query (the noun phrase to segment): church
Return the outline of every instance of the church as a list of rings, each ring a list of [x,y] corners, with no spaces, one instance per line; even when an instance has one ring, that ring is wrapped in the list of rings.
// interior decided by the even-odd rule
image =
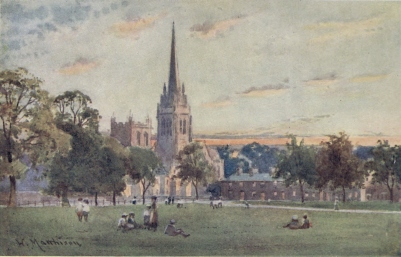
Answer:
[[[154,186],[148,189],[147,195],[156,195],[186,197],[195,197],[195,191],[190,182],[183,182],[175,177],[178,171],[176,157],[181,149],[193,141],[192,134],[193,119],[192,121],[191,109],[185,90],[185,84],[180,82],[178,66],[178,60],[176,54],[176,44],[174,23],[173,22],[169,67],[168,84],[164,83],[160,97],[160,101],[157,105],[157,114],[156,118],[157,124],[157,129],[155,149],[156,154],[160,159],[163,166],[162,173],[156,176],[156,181]],[[124,137],[127,146],[147,146],[145,138],[141,139],[145,133],[149,135],[152,128],[150,119],[147,119],[145,124],[143,124],[143,130],[139,131],[139,125],[132,126],[129,119],[128,125],[115,123],[112,119],[112,128],[114,137],[120,140],[117,136],[118,134],[113,128],[117,126],[127,127],[121,134],[126,130],[125,134],[132,135]],[[224,162],[220,158],[216,150],[202,144],[204,156],[216,173],[217,179],[221,180],[224,176]],[[140,184],[135,185],[131,185],[127,187],[126,195],[137,196],[141,195]]]

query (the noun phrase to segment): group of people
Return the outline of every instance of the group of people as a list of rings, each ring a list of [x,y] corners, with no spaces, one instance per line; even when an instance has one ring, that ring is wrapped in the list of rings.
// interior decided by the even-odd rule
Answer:
[[[151,196],[151,204],[147,204],[145,209],[143,213],[143,225],[137,223],[135,219],[135,213],[131,212],[129,214],[123,213],[121,217],[118,221],[118,229],[122,229],[123,232],[128,230],[137,229],[146,229],[156,231],[158,226],[157,200],[157,196]],[[175,236],[180,235],[186,238],[191,235],[186,233],[181,229],[177,229],[175,226],[176,221],[172,219],[165,229],[164,234],[171,236]]]
[[[308,229],[313,226],[312,225],[307,216],[307,214],[304,214],[303,217],[301,224],[300,224],[298,220],[298,216],[297,215],[293,215],[290,223],[289,223],[282,227],[284,228],[295,229]]]
[[[166,205],[170,205],[170,204],[174,205],[174,199],[175,201],[174,196],[169,196],[169,197],[165,199],[165,203]]]
[[[82,198],[78,198],[78,203],[76,204],[76,208],[75,210],[79,221],[82,222],[82,218],[84,218],[85,222],[87,223],[90,210],[89,201],[88,199],[83,200]]]

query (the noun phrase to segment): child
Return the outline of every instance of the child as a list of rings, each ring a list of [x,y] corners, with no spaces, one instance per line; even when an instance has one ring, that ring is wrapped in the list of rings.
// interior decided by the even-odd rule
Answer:
[[[82,211],[85,222],[89,221],[88,220],[88,216],[90,211],[89,203],[89,200],[87,199],[86,198],[83,202],[83,207]]]
[[[151,205],[149,204],[147,204],[143,214],[144,220],[144,228],[149,228],[150,222],[150,211]]]

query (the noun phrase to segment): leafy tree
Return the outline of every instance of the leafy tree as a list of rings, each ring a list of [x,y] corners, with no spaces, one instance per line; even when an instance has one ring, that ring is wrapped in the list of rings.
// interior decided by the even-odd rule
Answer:
[[[107,147],[103,147],[100,152],[99,165],[99,169],[100,167],[98,178],[99,184],[98,188],[101,189],[98,191],[108,192],[112,192],[113,198],[113,205],[116,205],[116,195],[124,191],[126,186],[125,181],[122,179],[125,175],[124,162],[112,148]]]
[[[250,170],[249,163],[250,162],[248,162],[242,158],[235,157],[233,158],[232,159],[231,154],[233,150],[230,149],[229,145],[228,145],[221,147],[217,147],[217,150],[219,154],[220,158],[224,160],[224,175],[226,178],[239,171],[239,169],[243,169],[241,170],[246,173]]]
[[[1,176],[8,176],[10,183],[10,193],[8,206],[16,206],[16,180],[21,174],[21,169],[14,169],[13,162],[17,161],[21,158],[23,154],[28,154],[31,159],[31,163],[34,167],[41,158],[49,153],[49,151],[55,148],[54,140],[52,140],[51,135],[47,129],[51,127],[52,121],[51,112],[46,111],[47,105],[48,93],[40,88],[41,80],[28,73],[27,69],[21,68],[14,70],[8,70],[0,71],[0,132],[1,136],[0,145],[2,157],[2,161],[8,163],[1,172]],[[50,120],[42,119],[46,116],[45,112]]]
[[[270,173],[272,168],[276,166],[278,161],[279,151],[277,148],[271,148],[265,145],[261,145],[255,142],[254,143],[246,145],[241,149],[241,154],[248,158],[252,162],[252,166],[256,167],[260,173]]]
[[[211,183],[215,180],[214,176],[213,169],[207,162],[205,158],[202,150],[203,148],[200,144],[195,142],[188,145],[184,147],[184,149],[180,151],[177,157],[179,164],[178,166],[179,170],[177,177],[181,179],[182,182],[188,181],[194,186],[196,194],[196,199],[200,198],[199,197],[198,190],[199,185],[206,186],[208,182]]]
[[[389,192],[390,196],[390,201],[393,202],[394,200],[394,188],[401,180],[401,149],[399,146],[395,146],[391,147],[386,139],[383,141],[379,140],[376,146],[371,150],[373,157],[371,160],[367,161],[364,166],[367,171],[372,173],[372,183],[384,184],[387,188]]]
[[[126,160],[126,170],[129,176],[133,179],[135,183],[140,183],[142,186],[142,196],[143,204],[145,204],[145,195],[149,187],[154,185],[156,178],[156,173],[160,165],[160,162],[153,151],[137,147],[130,147],[128,156]]]
[[[321,189],[328,184],[333,191],[338,188],[342,188],[343,196],[343,203],[346,199],[345,188],[351,188],[354,186],[359,187],[363,186],[365,172],[360,168],[361,162],[353,153],[353,146],[348,135],[343,132],[338,135],[330,135],[328,142],[321,142],[321,148],[318,153],[317,158],[317,171],[319,175],[319,179],[316,186]]]
[[[88,105],[92,103],[90,96],[84,94],[78,90],[73,91],[66,91],[61,95],[57,96],[54,101],[57,111],[56,119],[58,122],[58,126],[68,133],[71,133],[71,130],[76,127],[82,128],[86,128],[98,131],[100,115],[97,109],[93,109]]]
[[[304,145],[304,140],[302,139],[298,146],[296,136],[292,135],[288,137],[291,139],[291,143],[287,143],[287,152],[284,154],[282,154],[276,168],[276,171],[274,175],[275,178],[281,177],[285,179],[285,183],[287,187],[291,185],[299,185],[301,193],[301,198],[303,204],[304,201],[304,188],[305,184],[312,186],[315,182],[317,178],[317,174],[315,164],[315,153],[313,148]]]

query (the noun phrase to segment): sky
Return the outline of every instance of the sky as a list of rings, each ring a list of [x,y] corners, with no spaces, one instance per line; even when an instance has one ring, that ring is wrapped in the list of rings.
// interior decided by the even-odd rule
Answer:
[[[236,1],[203,0],[197,1],[62,0],[3,0],[1,4],[1,39],[0,66],[3,70],[24,67],[44,81],[42,87],[55,96],[67,90],[80,90],[92,98],[92,107],[98,109],[102,117],[100,129],[107,132],[110,128],[110,118],[114,115],[118,121],[125,121],[131,111],[134,120],[143,122],[148,114],[156,127],[156,108],[163,90],[163,84],[168,81],[172,24],[174,20],[180,79],[184,83],[193,118],[194,135],[240,135],[273,136],[291,134],[303,136],[318,136],[343,132],[356,136],[401,136],[401,108],[399,94],[401,90],[401,2],[373,1],[264,1],[260,0]]]

